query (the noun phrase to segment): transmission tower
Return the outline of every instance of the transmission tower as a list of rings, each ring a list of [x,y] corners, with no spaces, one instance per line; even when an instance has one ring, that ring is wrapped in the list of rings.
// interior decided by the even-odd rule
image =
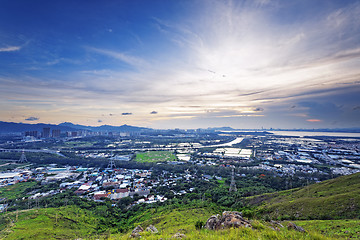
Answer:
[[[22,154],[19,160],[18,159],[18,163],[24,163],[28,162],[26,157],[25,154],[24,150],[23,149]]]
[[[110,158],[110,160],[108,164],[108,167],[106,168],[112,169],[116,168],[116,166],[114,160]]]
[[[234,168],[232,168],[232,172],[231,181],[230,185],[229,192],[234,191],[236,192],[237,191],[236,184],[234,178]]]

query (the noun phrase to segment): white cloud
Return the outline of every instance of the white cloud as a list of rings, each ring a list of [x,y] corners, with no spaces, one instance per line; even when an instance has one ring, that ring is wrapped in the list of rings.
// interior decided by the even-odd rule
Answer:
[[[278,11],[287,11],[280,7],[272,8],[273,1],[259,0],[254,4],[237,6],[235,1],[230,4],[214,1],[200,9],[195,15],[180,22],[173,23],[167,20],[153,18],[158,32],[173,48],[156,49],[165,53],[155,56],[141,57],[124,52],[92,47],[85,48],[91,52],[112,58],[135,67],[135,71],[123,71],[110,67],[106,70],[80,71],[74,77],[77,81],[43,80],[42,84],[20,83],[17,90],[19,96],[31,92],[38,96],[44,96],[54,99],[67,110],[73,101],[77,103],[76,110],[86,115],[93,115],[96,123],[96,111],[107,111],[115,114],[134,113],[127,119],[134,124],[155,121],[161,119],[241,117],[257,116],[260,118],[268,114],[268,106],[284,105],[286,101],[298,99],[311,95],[325,95],[328,91],[319,91],[326,89],[331,90],[345,84],[354,85],[359,84],[357,79],[360,74],[359,60],[360,56],[358,40],[360,21],[354,22],[358,18],[359,6],[354,5],[316,16],[316,20],[310,19],[290,23],[276,19]],[[20,88],[30,85],[34,86],[34,92]],[[148,114],[152,109],[156,109],[157,114]],[[143,48],[153,45],[146,43]]]
[[[21,49],[23,47],[19,46],[10,46],[6,47],[0,48],[0,52],[8,52],[17,51]]]
[[[86,48],[94,52],[105,55],[106,56],[114,58],[133,66],[138,67],[142,67],[148,64],[147,63],[147,62],[141,58],[133,56],[120,52],[113,51],[109,50],[96,48],[90,47]]]

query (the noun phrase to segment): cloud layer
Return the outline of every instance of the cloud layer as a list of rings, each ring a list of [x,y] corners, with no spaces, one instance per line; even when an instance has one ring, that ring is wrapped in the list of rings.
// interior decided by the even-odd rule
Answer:
[[[360,80],[360,2],[338,5],[334,3],[326,5],[307,1],[198,1],[193,9],[187,3],[182,18],[155,16],[150,14],[144,24],[149,29],[130,32],[107,27],[97,41],[73,43],[78,55],[65,57],[65,45],[59,45],[60,50],[43,56],[43,61],[36,59],[17,67],[22,71],[0,74],[1,104],[2,112],[12,110],[16,119],[25,114],[35,114],[45,121],[71,121],[96,125],[100,116],[111,111],[114,116],[108,114],[100,120],[107,124],[134,124],[153,127],[202,127],[228,125],[247,128],[282,127],[284,121],[295,123],[293,127],[310,127],[320,123],[326,126],[360,126],[359,114],[351,110],[360,104],[356,96],[359,92]],[[0,47],[0,54],[12,51],[21,52],[35,45],[30,44],[25,47]],[[132,41],[116,44],[127,35]],[[10,119],[10,115],[2,114],[2,120]],[[157,109],[149,113],[149,109]]]

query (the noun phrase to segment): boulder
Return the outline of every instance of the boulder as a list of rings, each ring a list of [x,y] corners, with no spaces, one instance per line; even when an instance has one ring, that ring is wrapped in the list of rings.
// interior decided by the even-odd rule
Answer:
[[[300,232],[306,232],[303,227],[298,226],[295,224],[291,222],[289,222],[287,226],[289,230],[290,229],[293,229]]]
[[[171,237],[172,238],[181,239],[186,238],[186,235],[178,232]]]
[[[134,233],[139,233],[144,231],[142,227],[139,225],[131,232]]]
[[[234,227],[232,228],[247,227],[251,227],[251,223],[243,218],[241,213],[236,211],[224,211],[222,215],[221,226],[222,224],[223,228],[229,228]]]
[[[224,211],[221,216],[217,215],[214,215],[209,218],[206,223],[204,227],[211,230],[215,230],[231,228],[248,227],[252,227],[250,222],[246,220],[243,218],[241,213],[236,211]]]
[[[141,235],[138,233],[131,233],[129,237],[130,238],[141,238]]]
[[[140,232],[143,232],[144,231],[142,227],[139,225],[131,232],[131,233],[129,237],[132,238],[139,238],[141,237]]]
[[[283,228],[284,227],[281,223],[277,221],[271,220],[270,222],[274,227],[278,227]]]
[[[155,226],[151,225],[149,225],[146,229],[146,231],[148,231],[154,234],[159,232]]]
[[[221,224],[221,220],[219,214],[215,215],[214,215],[209,218],[206,223],[204,227],[205,228],[209,229],[210,230],[218,230]]]

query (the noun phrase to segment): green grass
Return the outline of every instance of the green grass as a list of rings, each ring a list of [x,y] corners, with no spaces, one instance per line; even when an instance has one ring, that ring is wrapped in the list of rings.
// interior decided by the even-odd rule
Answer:
[[[36,185],[38,183],[34,181],[30,181],[28,182],[23,182],[8,186],[1,188],[0,189],[0,194],[1,198],[6,198],[9,200],[16,199],[21,197],[25,197],[27,196],[25,193],[26,189],[27,189]]]
[[[144,163],[145,162],[158,162],[175,161],[176,159],[176,158],[174,154],[168,151],[148,151],[150,152],[138,153],[136,155],[136,159],[134,159],[138,162]]]
[[[360,220],[351,220],[345,219],[347,220],[322,220],[300,221],[294,221],[298,226],[302,226],[305,229],[323,234],[325,236],[335,238],[356,239],[360,239]]]
[[[240,239],[307,239],[358,239],[360,228],[360,220],[333,220],[323,221],[319,220],[305,221],[295,221],[296,224],[305,228],[306,233],[298,232],[294,230],[288,230],[286,227],[286,222],[281,223],[285,226],[278,231],[271,229],[271,225],[267,222],[255,220],[251,220],[253,228],[244,228],[213,231],[204,229],[198,230],[195,228],[195,224],[198,220],[205,222],[212,215],[223,211],[215,206],[217,205],[207,205],[195,207],[187,206],[165,206],[141,211],[126,220],[134,227],[140,224],[144,229],[151,224],[159,230],[159,234],[141,233],[143,239],[170,239],[175,233],[179,232],[184,233],[187,237],[186,239],[211,239],[215,240]],[[131,230],[125,233],[114,233],[113,229],[109,228],[104,231],[100,232],[101,225],[101,221],[98,215],[91,209],[82,209],[76,206],[65,206],[67,207],[53,208],[35,209],[9,213],[0,215],[0,239],[75,239],[79,238],[86,239],[127,239],[131,232]]]
[[[1,216],[0,229],[2,230],[0,233],[0,239],[69,239],[73,239],[81,237],[88,239],[102,238],[100,234],[96,234],[96,228],[98,220],[90,211],[84,210],[74,206],[69,207],[57,208],[51,208],[21,211],[17,214],[16,212],[9,213]],[[16,215],[18,215],[18,219],[16,220]]]
[[[296,219],[345,219],[360,218],[360,173],[352,174],[353,175],[344,176],[308,186],[307,187],[256,196],[247,198],[247,202],[251,205],[259,205],[258,212],[265,214],[269,214],[271,218],[288,217]]]
[[[212,214],[219,213],[216,209],[200,208],[189,208],[187,209],[175,209],[166,211],[156,212],[155,210],[149,211],[143,214],[133,226],[141,225],[144,229],[151,224],[155,226],[159,230],[159,234],[152,234],[147,232],[141,233],[143,239],[170,239],[177,232],[183,233],[186,235],[186,239],[212,239],[216,240],[241,239],[304,239],[333,239],[329,236],[325,236],[318,232],[310,230],[305,233],[296,232],[295,230],[289,230],[285,227],[277,231],[271,229],[268,223],[256,221],[252,221],[253,229],[247,228],[232,229],[216,231],[206,230],[208,229],[196,230],[195,227],[195,222],[199,220],[205,222]],[[110,239],[127,239],[131,232],[131,231],[124,234],[115,234],[111,235]]]

